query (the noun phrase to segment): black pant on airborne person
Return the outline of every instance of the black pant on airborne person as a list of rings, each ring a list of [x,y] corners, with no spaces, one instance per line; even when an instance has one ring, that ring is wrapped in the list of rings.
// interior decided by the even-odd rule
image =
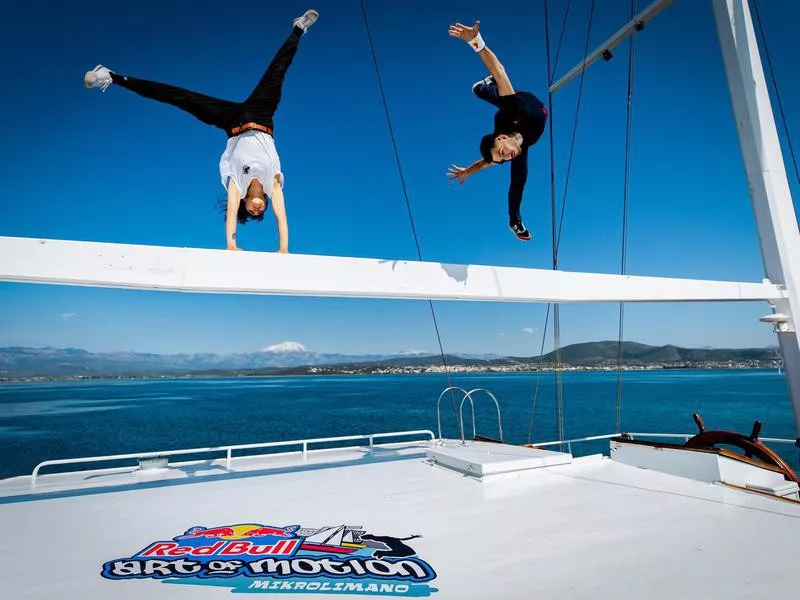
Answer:
[[[522,221],[520,212],[523,196],[524,185],[527,178],[527,148],[523,148],[522,154],[511,162],[511,185],[509,189],[508,202],[509,220],[513,223]],[[476,83],[473,87],[473,92],[478,98],[487,102],[500,109],[502,108],[498,87],[493,78],[489,81],[485,80]],[[521,91],[515,89],[515,93]]]
[[[499,108],[501,108],[499,101],[499,88],[492,78],[491,83],[484,80],[477,83],[473,88],[473,93],[479,98]]]
[[[273,118],[281,98],[281,91],[286,72],[297,51],[299,40],[304,31],[295,26],[292,32],[277,52],[261,79],[247,99],[240,103],[223,100],[167,84],[139,79],[115,73],[111,73],[113,83],[144,97],[172,105],[192,115],[204,123],[223,129],[228,133],[235,127],[252,121],[273,130]]]

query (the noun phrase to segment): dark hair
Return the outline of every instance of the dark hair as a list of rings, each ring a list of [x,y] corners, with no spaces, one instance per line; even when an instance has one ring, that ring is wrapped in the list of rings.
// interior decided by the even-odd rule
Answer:
[[[265,197],[265,211],[256,216],[250,214],[246,208],[246,204],[243,199],[240,203],[237,215],[237,219],[238,223],[243,224],[250,220],[259,222],[263,220],[266,209],[269,205],[269,199]],[[217,209],[225,215],[227,214],[227,196],[220,196],[217,200]]]
[[[263,220],[266,209],[268,205],[268,199],[265,198],[265,210],[257,216],[252,215],[247,211],[246,204],[243,200],[240,203],[237,215],[237,220],[240,224],[244,224],[249,220],[251,220],[259,222]]]
[[[492,155],[492,150],[495,144],[498,133],[491,133],[486,135],[481,138],[480,147],[480,153],[484,161],[491,163],[495,162]]]

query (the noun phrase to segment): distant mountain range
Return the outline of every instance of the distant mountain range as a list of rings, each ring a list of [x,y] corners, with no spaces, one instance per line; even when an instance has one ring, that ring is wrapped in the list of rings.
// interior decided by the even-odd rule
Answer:
[[[765,348],[727,349],[704,348],[696,349],[683,348],[671,345],[659,346],[651,346],[634,342],[623,342],[623,361],[629,364],[647,364],[685,362],[715,362],[760,360],[765,361],[779,359],[780,356],[776,347]],[[598,365],[616,363],[619,344],[615,341],[594,342],[574,344],[561,349],[561,362],[577,365]],[[551,352],[543,357],[544,362],[553,362],[557,353]]]
[[[372,355],[356,356],[340,354],[320,354],[308,351],[303,345],[295,342],[287,342],[261,351],[221,355],[209,353],[165,355],[150,353],[116,352],[94,353],[74,348],[40,348],[16,347],[0,348],[0,376],[115,375],[204,371],[209,369],[224,370],[294,367],[301,365],[325,365],[355,361],[366,362],[413,356],[417,356],[416,352],[387,355]]]
[[[42,348],[14,347],[0,348],[0,378],[53,377],[72,377],[76,376],[107,377],[139,375],[188,374],[216,374],[245,373],[254,371],[271,372],[289,371],[302,373],[302,367],[328,366],[393,367],[423,367],[441,365],[441,356],[414,350],[393,354],[355,355],[313,353],[297,342],[286,342],[256,352],[221,355],[209,353],[163,355],[159,354],[123,352],[93,353],[73,348]],[[623,342],[623,362],[628,365],[667,365],[671,363],[710,362],[775,361],[778,357],[776,348],[725,349],[690,349],[673,346],[652,346],[631,342]],[[561,362],[571,366],[600,367],[616,364],[618,348],[615,340],[574,344],[560,350]],[[533,363],[555,363],[556,353],[552,352],[540,357],[515,357],[509,356],[456,354],[446,356],[448,364],[475,367],[510,367]]]

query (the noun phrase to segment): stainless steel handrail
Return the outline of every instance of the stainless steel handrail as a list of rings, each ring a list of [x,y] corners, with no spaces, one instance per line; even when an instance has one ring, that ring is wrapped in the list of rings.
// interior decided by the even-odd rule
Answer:
[[[35,488],[37,479],[42,468],[47,466],[105,462],[119,460],[157,458],[194,454],[201,454],[217,452],[226,452],[226,464],[229,469],[233,458],[232,454],[234,450],[292,446],[300,445],[304,456],[308,453],[308,445],[313,444],[367,439],[369,443],[369,447],[373,449],[375,439],[416,435],[422,435],[429,437],[431,441],[435,440],[433,432],[429,430],[411,430],[404,431],[320,438],[233,445],[174,450],[155,452],[121,454],[65,459],[46,460],[36,465],[31,476],[31,487]]]
[[[463,388],[456,386],[449,386],[441,393],[437,401],[437,418],[439,438],[440,442],[443,439],[442,434],[441,415],[440,408],[441,400],[448,391],[457,390],[462,391],[466,397],[467,391]],[[465,433],[464,435],[463,419],[459,415],[455,415],[458,421],[457,423],[461,436],[463,442]],[[472,408],[473,428],[473,438],[475,434],[475,418],[474,403],[471,399]]]
[[[462,400],[459,410],[459,417],[463,424],[463,416],[462,411],[464,402],[468,399],[472,402],[471,394],[478,392],[484,392],[494,401],[497,411],[500,441],[503,442],[503,433],[499,403],[494,395],[484,388],[476,388],[468,392]],[[475,433],[474,403],[473,405],[473,432]],[[465,443],[463,432],[463,426],[462,429],[462,443]]]

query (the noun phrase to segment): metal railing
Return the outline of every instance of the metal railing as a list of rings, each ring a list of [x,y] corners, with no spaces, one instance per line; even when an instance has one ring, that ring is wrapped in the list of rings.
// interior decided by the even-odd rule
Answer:
[[[473,419],[473,432],[475,435],[475,423],[474,404],[471,397],[473,393],[482,392],[488,395],[493,401],[496,406],[498,421],[500,441],[503,442],[503,433],[499,403],[494,395],[486,389],[481,388],[477,388],[468,392],[462,400],[459,410],[459,417],[462,423],[462,443],[465,443],[465,440],[463,428],[463,416],[462,411],[464,402],[468,399],[473,403],[473,411],[472,415]]]
[[[307,456],[310,445],[361,440],[367,440],[371,451],[375,445],[375,440],[410,436],[423,436],[433,442],[437,439],[431,430],[409,430],[405,431],[331,437],[232,445],[140,453],[133,453],[64,459],[47,460],[36,465],[31,475],[31,488],[35,488],[41,470],[48,466],[80,464],[136,459],[141,460],[167,457],[225,452],[226,469],[230,470],[233,458],[258,458],[269,454],[257,454],[234,457],[233,452],[239,450],[299,446],[303,457]],[[611,439],[617,437],[623,437],[627,439],[644,438],[667,438],[688,440],[697,434],[684,434],[628,432],[607,434],[562,440],[556,440],[530,444],[531,447],[542,448],[561,445],[567,445],[568,452],[572,453],[572,444]],[[453,388],[465,392],[460,409],[468,398],[473,405],[473,430],[474,428],[474,405],[470,394],[480,391],[487,393],[494,401],[498,412],[498,421],[501,440],[503,436],[499,405],[496,398],[487,390],[479,388],[466,392],[461,388]],[[761,437],[759,441],[764,442],[795,445],[797,440],[781,438]],[[314,451],[347,449],[351,447],[319,448]],[[464,443],[463,418],[460,413],[459,425]],[[441,421],[439,417],[439,439],[441,440]],[[440,397],[440,402],[443,395],[452,388],[447,388]],[[410,442],[416,440],[404,440]]]
[[[579,443],[602,440],[620,437],[627,439],[644,438],[662,438],[683,439],[686,441],[698,434],[686,434],[626,432],[583,437],[566,440],[557,440],[530,444],[531,447],[540,448],[561,445],[566,445],[570,454],[572,453],[571,445],[574,443]],[[765,442],[796,445],[796,440],[779,438],[758,437],[760,442]]]
[[[468,393],[465,389],[457,386],[449,386],[440,395],[437,401],[437,414],[438,438],[440,441],[443,439],[442,434],[441,411],[440,406],[443,398],[447,392],[451,392],[455,390],[461,391],[464,395],[465,398]],[[457,415],[457,424],[463,441],[465,437],[463,423],[463,416]],[[470,399],[472,411],[473,431],[473,438],[476,434],[475,427],[475,415],[474,402]]]
[[[441,413],[441,402],[446,393],[457,390],[463,393],[463,395],[456,418],[459,431],[462,443],[466,443],[464,424],[463,409],[464,402],[469,400],[471,407],[471,411],[473,430],[473,440],[476,436],[476,430],[475,407],[472,397],[474,393],[482,392],[488,395],[494,403],[497,411],[499,434],[501,442],[503,441],[503,433],[501,415],[498,399],[491,392],[483,388],[476,388],[468,391],[458,386],[449,386],[440,395],[437,401],[437,414],[438,438],[440,442],[443,440],[442,432]]]
[[[174,450],[157,452],[133,453],[65,459],[46,460],[36,465],[31,475],[31,488],[35,488],[37,479],[42,468],[49,466],[105,462],[134,459],[138,460],[195,454],[204,454],[222,452],[226,452],[226,468],[230,470],[234,451],[238,450],[295,446],[300,446],[303,458],[309,453],[309,445],[317,444],[361,440],[368,440],[370,450],[374,447],[376,439],[411,436],[424,436],[435,442],[435,436],[431,430],[410,430],[405,431],[356,435],[269,442]],[[265,454],[239,456],[234,458],[252,458],[267,455]],[[340,450],[344,448],[321,448],[316,451],[329,450]]]

